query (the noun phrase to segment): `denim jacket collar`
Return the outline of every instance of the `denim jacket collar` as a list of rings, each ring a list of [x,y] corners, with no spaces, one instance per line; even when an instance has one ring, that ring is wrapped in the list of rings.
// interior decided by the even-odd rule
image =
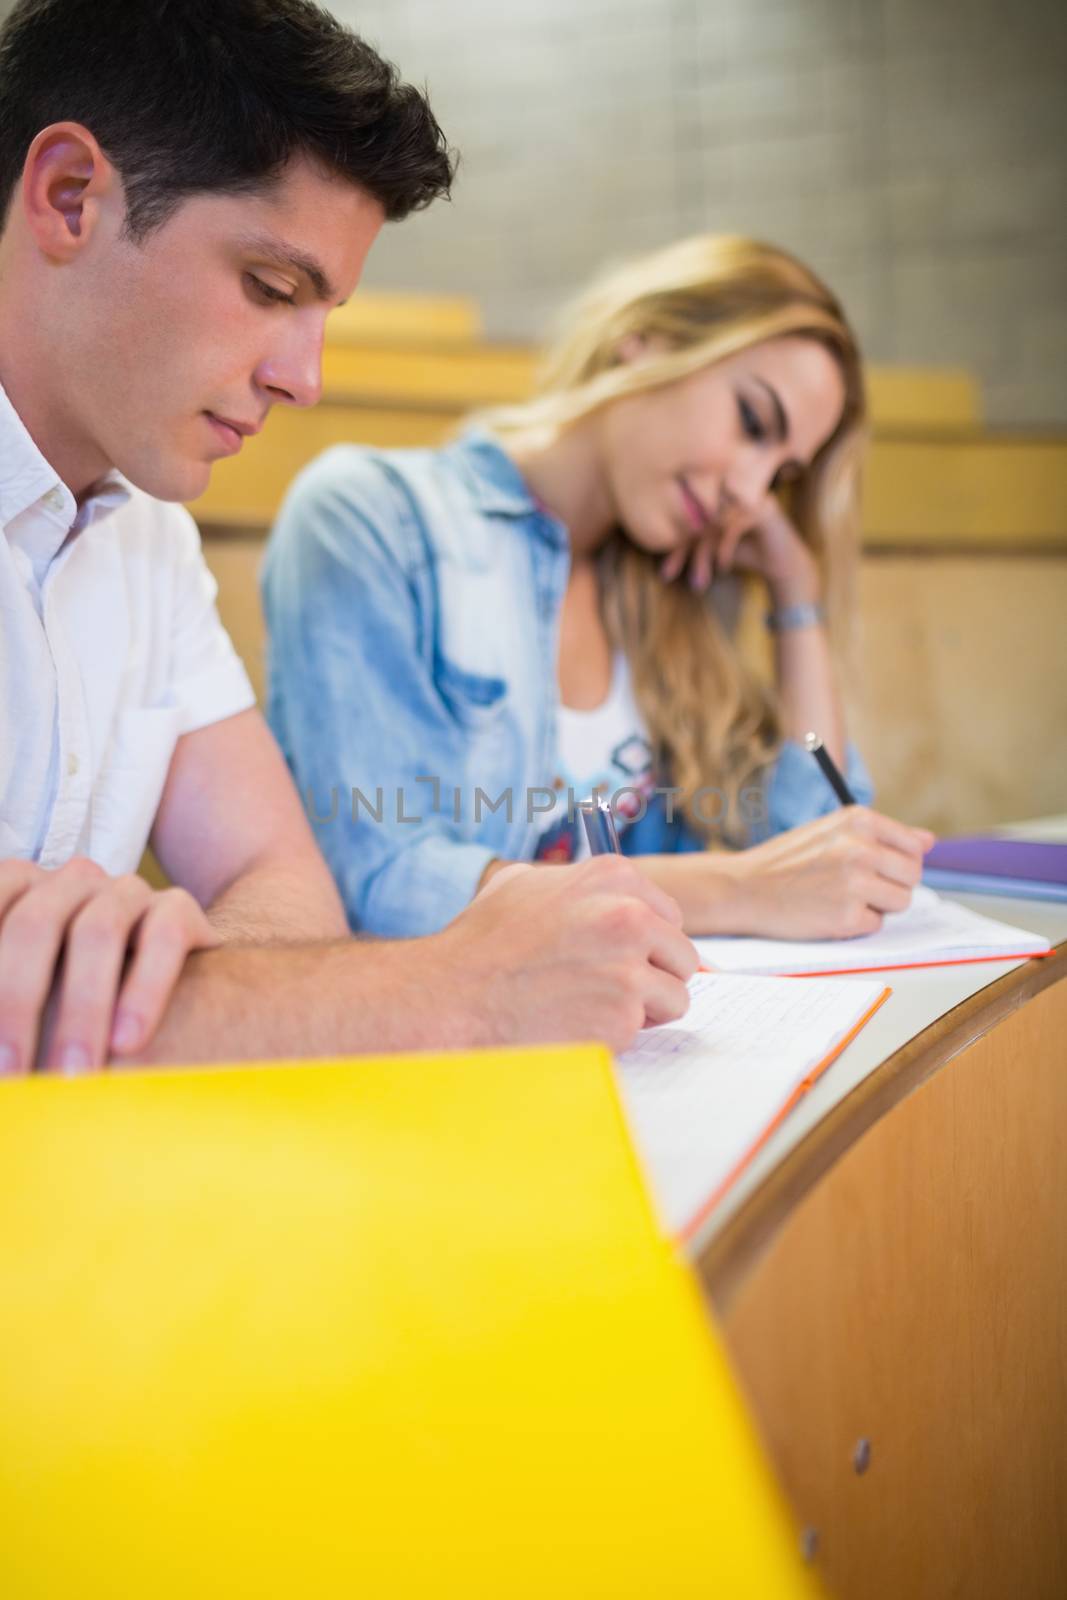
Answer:
[[[474,505],[485,515],[529,519],[530,530],[546,540],[555,548],[569,548],[569,538],[565,526],[537,500],[514,462],[496,438],[485,429],[473,428],[448,448],[457,471],[467,485]]]

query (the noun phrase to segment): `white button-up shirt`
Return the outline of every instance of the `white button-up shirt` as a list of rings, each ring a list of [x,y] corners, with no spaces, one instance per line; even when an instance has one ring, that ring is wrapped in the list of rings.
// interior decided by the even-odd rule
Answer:
[[[20,857],[54,868],[76,855],[88,855],[113,874],[135,870],[149,835],[178,737],[254,705],[254,693],[215,608],[216,586],[202,557],[197,527],[184,508],[152,499],[113,472],[80,505],[40,453],[0,387],[0,858]]]

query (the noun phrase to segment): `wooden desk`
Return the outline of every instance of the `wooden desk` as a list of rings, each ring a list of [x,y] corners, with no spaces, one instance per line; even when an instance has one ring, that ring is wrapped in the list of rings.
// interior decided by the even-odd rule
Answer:
[[[1050,1597],[1067,1594],[1067,984],[1067,904],[961,896],[961,901],[1060,941],[1049,959],[891,974],[892,997],[765,1148],[692,1245],[695,1259],[757,1420],[831,1592],[842,1600]]]

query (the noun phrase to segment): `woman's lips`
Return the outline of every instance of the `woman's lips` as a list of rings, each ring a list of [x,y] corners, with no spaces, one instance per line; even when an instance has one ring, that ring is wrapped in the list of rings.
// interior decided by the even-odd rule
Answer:
[[[683,509],[694,533],[703,534],[710,530],[711,522],[702,503],[689,486],[684,476],[679,475],[677,479]]]

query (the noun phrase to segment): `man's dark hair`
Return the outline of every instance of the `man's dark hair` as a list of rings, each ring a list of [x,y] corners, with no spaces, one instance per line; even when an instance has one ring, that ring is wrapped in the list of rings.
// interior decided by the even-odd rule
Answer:
[[[193,193],[256,193],[280,175],[291,158],[304,154],[378,198],[389,220],[396,220],[448,193],[454,169],[445,139],[425,97],[366,43],[311,0],[19,0],[0,33],[0,226],[18,182],[29,146],[41,128],[60,121],[80,122],[93,134],[124,182],[128,234],[140,241]]]

